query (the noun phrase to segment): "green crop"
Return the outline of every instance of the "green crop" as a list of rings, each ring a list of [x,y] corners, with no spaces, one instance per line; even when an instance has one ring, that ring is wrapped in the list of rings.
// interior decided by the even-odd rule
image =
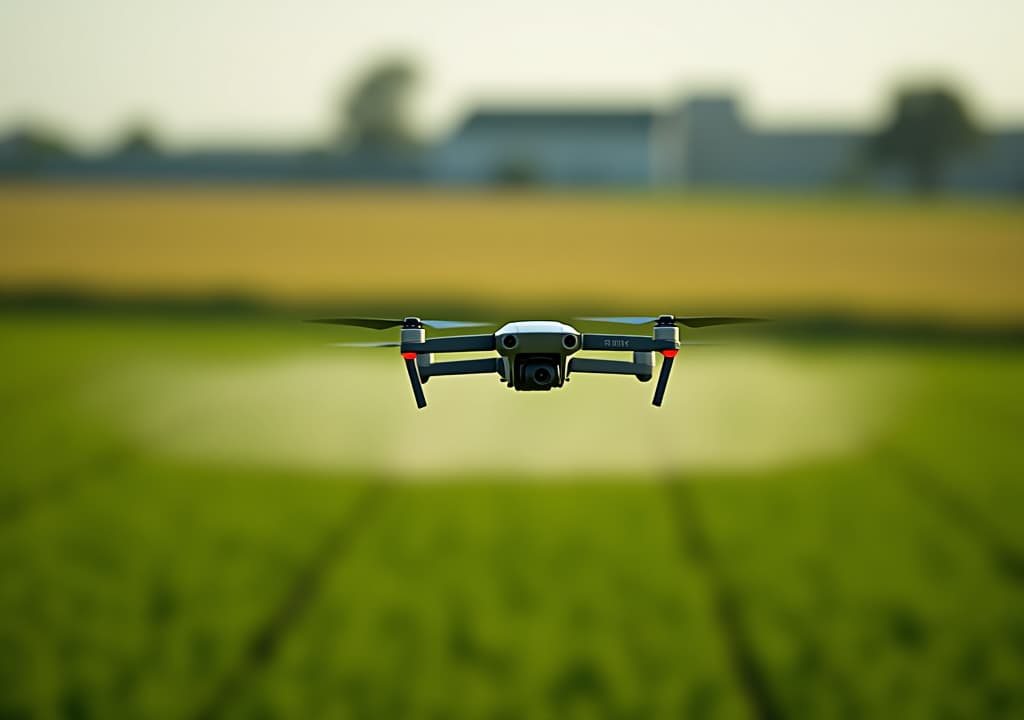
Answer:
[[[730,463],[723,437],[763,431],[760,408],[705,436],[721,444],[721,461],[684,462],[693,448],[671,427],[645,440],[652,460],[636,470],[576,471],[542,463],[525,476],[490,446],[491,470],[463,470],[436,459],[430,474],[413,473],[407,456],[423,447],[399,442],[454,418],[454,411],[416,416],[394,356],[397,404],[371,428],[344,398],[294,384],[306,401],[341,406],[339,426],[316,429],[279,388],[252,385],[251,398],[242,379],[294,378],[262,369],[307,367],[309,348],[324,339],[285,326],[167,319],[9,314],[2,319],[0,394],[4,420],[0,444],[0,717],[240,717],[520,718],[1020,717],[1024,710],[1024,552],[1021,432],[1024,355],[1015,350],[788,350],[755,367],[765,382],[809,374],[817,379],[801,388],[830,402],[852,397],[863,414],[768,394],[778,424],[852,429],[849,442],[811,444],[809,451]],[[584,397],[601,389],[580,385],[538,400],[568,408],[582,402],[573,448],[585,447],[600,415]],[[306,431],[351,449],[304,464],[293,451]],[[685,403],[698,389],[674,379],[672,419],[706,411]],[[647,386],[636,389],[614,412],[648,413]],[[440,408],[466,397],[440,381],[428,387]],[[679,443],[671,463],[657,463],[660,443]],[[524,402],[494,383],[496,403]],[[511,432],[509,454],[529,454]],[[859,392],[827,395],[832,381]],[[373,429],[384,438],[360,457]],[[519,419],[538,411],[532,402],[515,410]]]

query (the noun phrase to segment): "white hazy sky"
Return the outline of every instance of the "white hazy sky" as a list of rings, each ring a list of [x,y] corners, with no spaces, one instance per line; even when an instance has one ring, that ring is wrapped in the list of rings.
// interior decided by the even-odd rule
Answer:
[[[436,132],[447,128],[477,99],[587,100],[662,103],[701,88],[733,88],[742,95],[748,113],[761,123],[803,122],[866,123],[880,118],[888,91],[902,79],[941,78],[959,85],[984,123],[1024,122],[1024,0],[728,0],[613,0],[462,0],[345,2],[321,0],[0,0],[0,131],[26,119],[46,122],[95,147],[111,140],[129,118],[148,118],[171,144],[181,147],[208,142],[306,142],[327,137],[331,107],[341,88],[374,57],[397,52],[414,57],[426,71],[415,109],[422,129]]]

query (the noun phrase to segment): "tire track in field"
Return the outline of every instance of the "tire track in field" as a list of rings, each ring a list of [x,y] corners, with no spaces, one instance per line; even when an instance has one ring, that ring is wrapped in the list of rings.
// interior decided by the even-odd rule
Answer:
[[[681,550],[699,570],[710,593],[715,619],[718,624],[731,668],[737,682],[745,696],[753,718],[757,720],[781,720],[785,716],[754,650],[750,635],[743,618],[739,596],[722,569],[699,511],[693,491],[684,479],[675,474],[669,474],[664,483],[668,495],[671,515]]]
[[[278,603],[249,637],[235,666],[226,673],[205,702],[192,717],[198,720],[209,720],[220,717],[258,672],[273,659],[282,641],[295,626],[321,589],[331,569],[341,561],[368,521],[384,500],[388,484],[382,480],[371,480],[339,520],[327,533],[311,556],[308,563],[297,573],[291,585]]]
[[[1024,585],[1024,555],[973,502],[963,497],[941,479],[919,459],[906,452],[886,445],[878,452],[878,457],[891,468],[911,492],[925,502],[942,517],[982,546],[997,569],[1017,585]]]

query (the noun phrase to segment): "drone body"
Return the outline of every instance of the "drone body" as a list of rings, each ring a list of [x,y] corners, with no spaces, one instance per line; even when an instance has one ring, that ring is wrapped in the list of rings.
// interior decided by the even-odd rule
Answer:
[[[521,391],[546,391],[563,385],[567,379],[569,357],[580,349],[581,334],[571,326],[556,321],[520,321],[506,324],[495,333],[495,346],[498,353],[497,370],[499,375],[509,386]]]
[[[656,318],[581,318],[587,320],[633,324],[655,323],[652,336],[637,335],[582,333],[571,326],[557,321],[520,321],[508,323],[493,333],[432,338],[426,338],[425,326],[440,328],[464,327],[484,324],[453,321],[433,321],[410,317],[399,320],[371,318],[332,318],[313,321],[331,324],[350,325],[379,329],[401,326],[400,342],[341,344],[345,346],[400,347],[418,408],[427,406],[422,386],[434,376],[496,373],[509,387],[519,391],[549,391],[563,386],[574,373],[632,375],[642,382],[651,381],[654,373],[654,352],[660,353],[663,357],[653,401],[654,406],[661,406],[674,359],[681,346],[677,323],[693,327],[754,321],[754,318],[710,317],[692,318],[663,315]],[[435,362],[434,354],[497,351],[497,357]],[[600,351],[632,352],[632,360],[612,360],[574,356],[578,351]]]

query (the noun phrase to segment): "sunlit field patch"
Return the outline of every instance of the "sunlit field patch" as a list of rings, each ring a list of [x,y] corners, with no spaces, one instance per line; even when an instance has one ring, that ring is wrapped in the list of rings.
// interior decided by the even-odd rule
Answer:
[[[430,405],[425,411],[416,411],[400,359],[360,353],[296,354],[237,364],[200,363],[152,364],[115,373],[93,385],[83,399],[104,423],[110,422],[155,452],[208,461],[303,468],[372,469],[410,475],[443,477],[455,473],[484,478],[517,473],[595,475],[627,471],[642,478],[669,467],[688,469],[762,468],[857,451],[873,437],[902,396],[907,378],[890,362],[881,363],[870,355],[842,356],[767,348],[693,348],[677,366],[663,409],[649,405],[653,386],[625,377],[574,376],[564,388],[547,393],[518,393],[505,388],[495,375],[434,379],[425,386]]]

